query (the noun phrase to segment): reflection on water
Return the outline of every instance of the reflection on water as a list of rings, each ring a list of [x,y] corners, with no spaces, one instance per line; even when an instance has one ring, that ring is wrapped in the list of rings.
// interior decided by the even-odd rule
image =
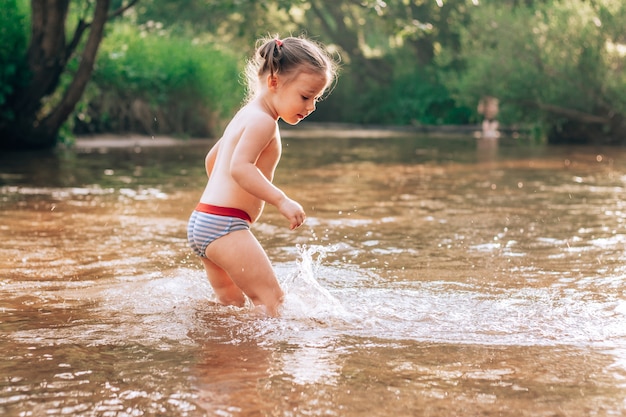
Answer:
[[[204,184],[203,157],[210,143],[158,148],[83,148],[51,154],[0,154],[0,413],[9,416],[72,415],[264,416],[381,416],[398,415],[605,416],[626,414],[626,153],[616,148],[531,147],[523,144],[466,139],[390,138],[287,139],[276,182],[307,209],[308,223],[296,232],[291,231],[272,206],[253,229],[268,251],[287,294],[281,319],[255,319],[247,310],[217,306],[199,263],[185,244],[185,224]]]

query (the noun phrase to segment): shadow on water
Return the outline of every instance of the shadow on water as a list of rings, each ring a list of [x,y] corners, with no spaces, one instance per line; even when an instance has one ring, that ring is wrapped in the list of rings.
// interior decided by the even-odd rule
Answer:
[[[272,206],[252,228],[270,255],[287,295],[281,319],[257,319],[247,310],[217,306],[197,258],[186,248],[185,223],[204,185],[203,159],[211,142],[162,147],[109,148],[86,145],[73,150],[42,154],[0,154],[0,376],[0,412],[7,416],[48,415],[294,416],[483,415],[518,416],[559,415],[620,415],[626,412],[626,247],[626,150],[615,148],[535,147],[507,140],[335,137],[308,139],[287,138],[275,181],[307,209],[306,227],[292,233]]]

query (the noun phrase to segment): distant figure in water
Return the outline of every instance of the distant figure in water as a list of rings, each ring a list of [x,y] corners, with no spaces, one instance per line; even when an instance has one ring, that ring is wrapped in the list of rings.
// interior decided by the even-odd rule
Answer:
[[[267,254],[250,230],[251,224],[258,220],[266,203],[275,206],[288,221],[292,231],[305,223],[306,215],[301,205],[290,198],[272,182],[282,149],[278,118],[291,125],[296,125],[316,109],[316,104],[329,89],[336,76],[336,64],[323,46],[302,37],[262,39],[254,57],[249,61],[246,71],[248,82],[248,99],[227,126],[222,136],[210,150],[205,159],[208,181],[199,203],[191,215],[188,224],[188,243],[203,262],[209,280],[220,304],[244,307],[247,295],[259,313],[276,317],[284,296]]]
[[[500,138],[499,124],[496,118],[499,111],[499,101],[497,98],[490,96],[484,96],[479,102],[477,110],[479,114],[482,114],[484,118],[482,122],[482,137],[488,139]]]

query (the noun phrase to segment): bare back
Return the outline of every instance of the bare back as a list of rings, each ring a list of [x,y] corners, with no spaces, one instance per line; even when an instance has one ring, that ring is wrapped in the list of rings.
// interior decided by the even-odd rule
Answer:
[[[258,219],[263,209],[265,201],[262,197],[263,193],[257,192],[258,186],[245,188],[247,184],[242,183],[233,176],[233,169],[236,164],[255,165],[255,175],[263,175],[256,180],[267,188],[274,188],[271,184],[275,170],[281,155],[281,144],[279,130],[276,122],[258,103],[253,101],[244,106],[234,117],[226,128],[222,137],[208,153],[205,162],[208,179],[207,184],[200,201],[207,204],[240,209],[246,211],[254,222]]]

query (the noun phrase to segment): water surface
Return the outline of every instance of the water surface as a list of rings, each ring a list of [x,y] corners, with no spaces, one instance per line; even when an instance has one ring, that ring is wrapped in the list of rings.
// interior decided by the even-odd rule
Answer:
[[[204,186],[203,160],[211,141],[164,147],[101,148],[90,146],[47,154],[1,154],[0,163],[0,413],[9,416],[73,415],[82,416],[379,416],[402,415],[429,416],[609,416],[626,414],[626,153],[622,148],[535,147],[507,140],[496,143],[471,138],[285,138],[283,159],[276,174],[276,183],[306,208],[308,222],[294,233],[272,206],[252,229],[267,250],[288,296],[280,319],[254,319],[247,310],[217,306],[198,260],[186,246],[185,223]]]

